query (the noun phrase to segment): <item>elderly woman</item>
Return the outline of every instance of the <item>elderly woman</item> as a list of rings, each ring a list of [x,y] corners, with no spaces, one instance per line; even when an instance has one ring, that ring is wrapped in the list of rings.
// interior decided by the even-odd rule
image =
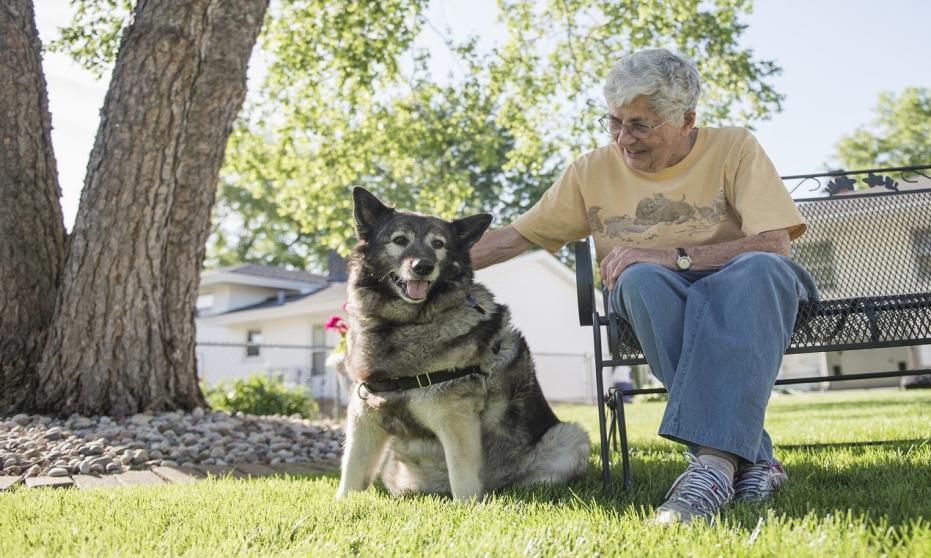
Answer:
[[[599,121],[613,141],[576,159],[540,200],[511,225],[487,233],[471,252],[477,269],[514,257],[535,244],[553,252],[569,241],[593,235],[602,278],[611,292],[612,308],[632,325],[653,372],[668,389],[669,398],[659,435],[688,445],[687,464],[655,514],[658,523],[687,522],[696,517],[707,518],[731,501],[763,500],[789,478],[773,455],[772,443],[763,426],[768,399],[792,331],[800,298],[816,295],[809,274],[787,258],[789,242],[803,233],[806,226],[768,157],[751,134],[743,128],[696,128],[696,110],[702,79],[691,61],[663,49],[649,49],[623,57],[608,75],[603,91],[609,110]]]

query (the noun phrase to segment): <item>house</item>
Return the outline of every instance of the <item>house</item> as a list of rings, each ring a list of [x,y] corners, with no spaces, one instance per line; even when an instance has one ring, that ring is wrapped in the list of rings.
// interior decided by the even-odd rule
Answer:
[[[330,316],[344,313],[341,307],[345,300],[346,279],[343,271],[326,276],[254,264],[242,264],[236,266],[204,272],[201,277],[196,324],[198,372],[201,380],[212,386],[222,380],[243,378],[251,374],[272,374],[285,381],[309,385],[317,397],[332,398],[337,390],[336,370],[327,369],[325,361],[329,351],[339,340],[336,333],[325,330],[324,325]]]

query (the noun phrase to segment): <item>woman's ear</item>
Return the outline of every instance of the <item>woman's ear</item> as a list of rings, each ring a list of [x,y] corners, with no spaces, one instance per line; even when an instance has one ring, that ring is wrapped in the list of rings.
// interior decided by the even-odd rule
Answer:
[[[692,109],[688,109],[685,113],[682,128],[681,128],[684,133],[688,133],[695,127],[696,119],[696,112]]]

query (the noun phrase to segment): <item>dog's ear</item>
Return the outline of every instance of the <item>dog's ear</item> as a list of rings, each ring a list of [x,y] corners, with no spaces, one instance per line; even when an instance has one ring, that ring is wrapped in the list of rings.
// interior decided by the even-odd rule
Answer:
[[[353,190],[354,208],[354,216],[357,233],[359,237],[365,236],[380,224],[390,217],[395,210],[383,204],[380,200],[367,190],[361,187],[355,187]]]
[[[483,213],[452,221],[453,226],[459,239],[464,243],[466,247],[470,247],[479,240],[490,225],[493,218],[491,214]]]

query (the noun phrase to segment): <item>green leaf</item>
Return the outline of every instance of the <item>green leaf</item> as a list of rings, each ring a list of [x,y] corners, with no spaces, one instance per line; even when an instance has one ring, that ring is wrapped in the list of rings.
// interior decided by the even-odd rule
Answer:
[[[868,125],[860,126],[851,133],[842,137],[835,146],[835,157],[840,167],[849,170],[896,166],[914,166],[931,164],[931,89],[922,87],[907,87],[899,95],[889,92],[881,93],[875,110],[876,118]]]

